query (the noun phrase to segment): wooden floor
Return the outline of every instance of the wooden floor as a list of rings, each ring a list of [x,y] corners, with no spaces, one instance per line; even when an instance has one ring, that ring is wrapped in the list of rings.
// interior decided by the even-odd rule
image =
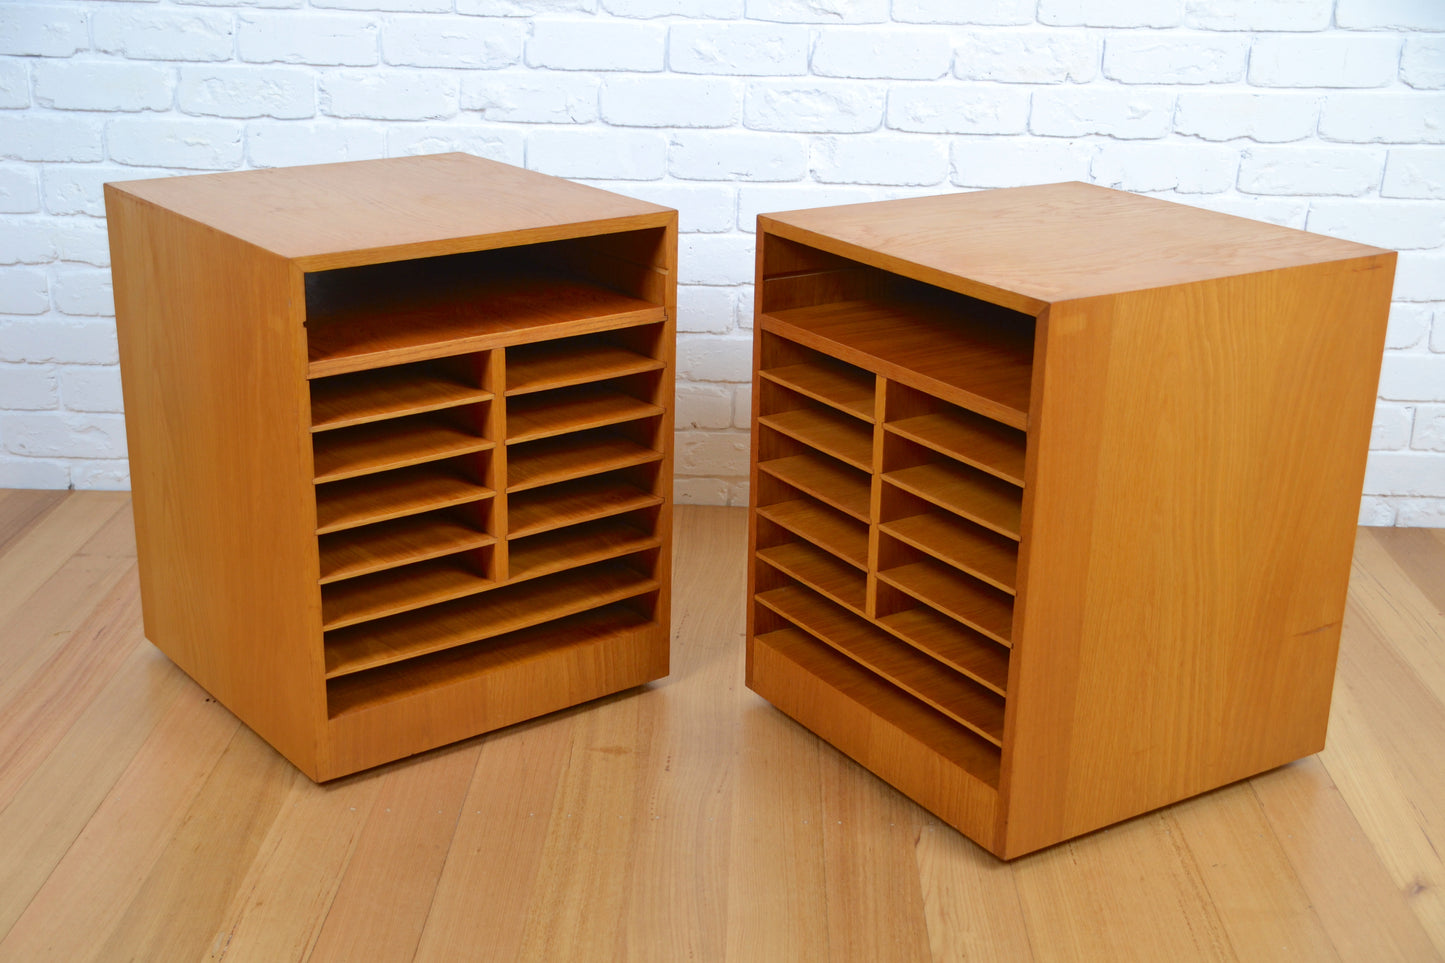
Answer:
[[[736,509],[680,509],[672,676],[663,683],[319,787],[309,783],[142,639],[128,497],[117,493],[0,492],[0,961],[640,960],[676,961],[1147,960],[1442,960],[1445,945],[1445,530],[1360,530],[1328,746],[1324,754],[1016,862],[1003,865],[768,706],[742,686],[744,512]]]

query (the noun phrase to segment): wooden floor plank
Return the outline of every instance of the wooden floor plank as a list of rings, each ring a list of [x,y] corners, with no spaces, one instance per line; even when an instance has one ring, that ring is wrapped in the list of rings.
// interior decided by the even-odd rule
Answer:
[[[129,501],[128,493],[86,493],[84,498],[68,497],[36,523],[17,535],[0,555],[0,624],[4,623],[21,605],[119,512]]]
[[[920,829],[915,850],[932,961],[966,960],[993,963],[1030,963],[1035,957],[1011,866],[1000,861],[946,825],[927,815]]]
[[[4,553],[12,542],[37,524],[67,498],[67,492],[44,490],[0,490],[0,554]]]

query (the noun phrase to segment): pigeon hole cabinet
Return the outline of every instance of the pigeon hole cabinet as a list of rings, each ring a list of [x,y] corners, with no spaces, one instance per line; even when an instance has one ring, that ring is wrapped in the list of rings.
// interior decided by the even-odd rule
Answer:
[[[767,700],[998,856],[1009,859],[1317,752],[1323,745],[1394,268],[1394,253],[1087,185],[1063,184],[762,215],[758,229],[748,684]]]
[[[311,778],[326,780],[648,682],[668,673],[671,452],[677,213],[595,189],[461,154],[111,183],[106,188],[145,631],[158,648]]]

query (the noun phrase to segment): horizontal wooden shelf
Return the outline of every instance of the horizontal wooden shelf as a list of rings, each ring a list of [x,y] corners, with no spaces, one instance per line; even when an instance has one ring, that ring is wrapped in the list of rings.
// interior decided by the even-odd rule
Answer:
[[[807,590],[792,585],[760,593],[756,598],[770,609],[878,675],[1001,747],[1004,719],[1004,698],[946,667],[880,629]]]
[[[425,561],[326,585],[322,592],[323,630],[329,631],[485,591],[495,586],[495,582],[479,572],[476,564],[459,555]]]
[[[312,431],[323,431],[485,401],[492,397],[492,393],[466,381],[453,373],[429,365],[410,365],[362,372],[314,380],[310,384]]]
[[[1018,542],[942,512],[929,512],[880,524],[881,531],[1011,594],[1015,593],[1017,570]]]
[[[774,568],[857,613],[864,614],[866,604],[866,576],[829,553],[806,543],[792,542],[780,545],[757,549],[756,556]]]
[[[661,453],[624,437],[603,432],[589,434],[583,437],[564,436],[546,439],[508,450],[508,493],[520,491],[617,469],[659,461],[663,457]]]
[[[1021,491],[1007,483],[964,466],[937,462],[886,472],[883,479],[903,490],[1015,540],[1020,539],[1021,521]]]
[[[465,353],[527,341],[542,340],[665,320],[663,307],[575,277],[526,268],[473,271],[387,282],[379,271],[371,283],[358,283],[352,291],[332,291],[327,303],[308,304],[309,378]]]
[[[886,423],[885,429],[902,437],[940,452],[1019,486],[1024,485],[1026,435],[1020,431],[971,412],[957,410],[920,415]]]
[[[506,350],[506,395],[510,396],[603,380],[610,378],[658,370],[665,366],[660,360],[608,343],[582,344],[552,341],[521,345]]]
[[[810,499],[793,499],[781,503],[757,507],[757,514],[815,544],[855,566],[866,571],[868,560],[868,530],[853,520]]]
[[[326,677],[344,675],[511,632],[650,592],[659,588],[659,581],[615,560],[499,588],[481,595],[458,600],[325,634]]]
[[[1013,599],[950,567],[931,560],[924,560],[878,572],[878,578],[887,584],[1006,645],[1011,644],[1011,634]]]
[[[930,656],[975,679],[1002,696],[1006,694],[1008,673],[1008,649],[996,641],[923,605],[880,617],[878,623],[900,639]]]
[[[870,479],[828,457],[810,454],[802,454],[757,463],[760,470],[809,495],[866,523],[870,520]]]
[[[447,421],[424,415],[371,423],[314,436],[314,460],[315,482],[324,483],[429,462],[490,449],[494,443]]]
[[[443,556],[493,543],[495,538],[447,514],[429,513],[390,521],[322,536],[319,540],[320,564],[320,582],[324,584],[397,567],[409,563]]]
[[[661,415],[666,410],[659,406],[616,390],[594,385],[585,385],[546,392],[523,395],[507,402],[507,444],[514,444]]]
[[[608,518],[569,527],[556,529],[511,542],[509,546],[509,581],[515,582],[538,577],[596,562],[658,547],[661,540],[650,532],[631,525],[625,518]]]
[[[864,299],[780,310],[764,315],[764,324],[774,332],[1020,429],[1027,429],[1033,353],[1033,319],[980,303],[961,309],[957,304],[895,299]]]
[[[443,508],[475,502],[492,497],[492,492],[447,464],[429,464],[324,485],[316,489],[317,534],[323,534]]]
[[[508,500],[508,538],[519,538],[562,527],[662,504],[664,499],[631,483],[626,479],[602,474],[518,493]]]
[[[871,427],[855,419],[828,409],[802,408],[788,411],[759,415],[759,423],[834,457],[865,472],[871,472],[873,465],[873,433]]]
[[[759,374],[766,379],[871,423],[875,417],[874,401],[876,377],[868,372],[840,364],[800,363],[761,370]]]

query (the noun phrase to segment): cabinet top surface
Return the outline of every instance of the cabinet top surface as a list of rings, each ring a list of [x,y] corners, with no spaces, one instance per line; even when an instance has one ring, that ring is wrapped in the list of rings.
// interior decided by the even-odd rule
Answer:
[[[849,205],[762,215],[764,229],[890,270],[899,270],[931,283],[938,274],[969,279],[981,288],[980,296],[1015,308],[1039,310],[1048,303],[1175,285],[1235,275],[1387,253],[1383,249],[1087,184],[1073,182]],[[988,297],[989,289],[1005,297]]]
[[[656,226],[670,209],[551,176],[457,152],[377,160],[220,173],[112,183],[106,187],[176,213],[313,268],[389,259],[384,253],[417,247],[416,256],[435,253],[424,248],[462,239],[490,239],[482,248],[597,232],[565,228],[635,218],[643,223],[611,225],[617,229]]]

